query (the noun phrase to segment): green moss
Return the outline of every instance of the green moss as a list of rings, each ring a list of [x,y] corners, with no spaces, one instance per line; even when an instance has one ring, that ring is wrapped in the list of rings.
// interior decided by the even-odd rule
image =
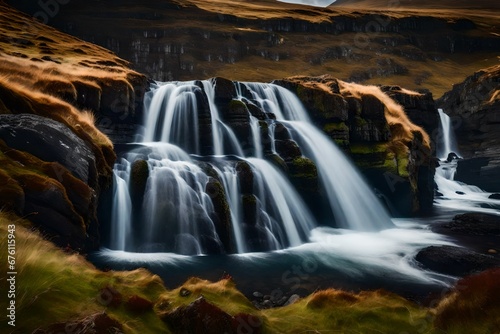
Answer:
[[[279,155],[275,154],[271,154],[266,156],[266,159],[272,163],[273,165],[281,170],[286,173],[288,173],[288,168],[286,163],[285,162]]]
[[[365,154],[380,153],[388,151],[388,147],[387,143],[377,143],[375,144],[352,144],[350,145],[350,149],[353,154]]]
[[[333,140],[338,146],[342,148],[347,148],[345,149],[349,148],[350,144],[350,142],[349,140],[337,139],[333,139]]]
[[[234,99],[230,101],[228,106],[229,108],[229,110],[234,111],[236,110],[243,109],[247,110],[245,103],[239,100]]]
[[[330,123],[326,124],[323,128],[323,131],[327,133],[338,132],[347,132],[349,131],[349,127],[343,122],[339,122],[341,123]]]
[[[316,166],[313,161],[308,158],[304,157],[296,157],[290,164],[289,168],[291,176],[295,178],[317,178],[318,175]]]
[[[318,292],[287,307],[266,310],[265,314],[269,323],[268,333],[290,333],[323,332],[322,330],[340,333],[391,333],[414,332],[417,326],[422,333],[428,333],[432,331],[432,326],[430,322],[426,321],[428,314],[427,310],[409,302],[402,298],[392,294],[377,292],[379,291],[356,294],[333,290],[327,290]]]
[[[363,118],[359,116],[355,116],[354,121],[354,125],[357,127],[362,127],[367,125],[368,123],[368,121]]]
[[[24,196],[24,189],[34,190],[42,192],[49,188],[56,188],[61,195],[69,211],[73,214],[75,224],[79,224],[84,228],[87,224],[88,208],[76,208],[72,202],[76,200],[80,201],[83,199],[89,206],[92,199],[92,192],[88,185],[79,179],[73,176],[68,170],[58,163],[50,162],[45,162],[28,153],[9,148],[3,141],[0,141],[0,169],[1,173],[0,178],[4,180],[6,187],[0,187],[0,196],[5,197],[10,193],[14,196],[13,201],[7,201],[7,204],[21,203]],[[18,212],[20,207],[10,207]]]

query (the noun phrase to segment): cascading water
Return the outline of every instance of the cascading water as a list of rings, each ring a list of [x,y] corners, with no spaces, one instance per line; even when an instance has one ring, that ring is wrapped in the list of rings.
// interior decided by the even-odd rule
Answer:
[[[239,109],[234,117],[216,99],[216,81],[174,82],[152,87],[145,100],[146,115],[141,143],[115,166],[115,193],[112,222],[112,248],[119,250],[192,254],[262,251],[298,246],[309,240],[311,230],[318,225],[302,198],[283,172],[272,163],[271,155],[276,157],[275,137],[278,125],[285,127],[304,155],[315,163],[328,208],[338,225],[352,230],[375,231],[393,226],[388,214],[354,167],[326,136],[311,124],[304,108],[296,96],[278,85],[253,83],[236,83],[233,99]],[[253,115],[248,107],[260,109],[260,115]]]
[[[452,153],[459,154],[455,136],[453,129],[453,125],[451,119],[442,109],[438,109],[440,119],[441,129],[441,141],[438,145],[437,154],[439,159],[444,160],[448,158],[448,154]]]
[[[442,109],[438,109],[441,125],[441,140],[438,144],[437,156],[440,159],[439,166],[436,171],[435,180],[440,196],[436,199],[437,206],[457,210],[464,210],[494,213],[498,214],[498,210],[499,204],[498,200],[489,199],[490,194],[484,191],[478,187],[462,183],[454,180],[459,156],[458,147],[453,128],[451,119]],[[454,153],[457,158],[449,157],[449,153]]]

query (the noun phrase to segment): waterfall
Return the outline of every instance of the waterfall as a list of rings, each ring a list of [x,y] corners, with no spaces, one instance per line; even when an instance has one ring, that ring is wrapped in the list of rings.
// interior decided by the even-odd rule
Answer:
[[[389,216],[362,177],[335,144],[310,122],[307,112],[294,94],[282,87],[272,84],[250,83],[234,83],[233,104],[240,109],[234,114],[216,98],[217,79],[203,81],[175,82],[154,85],[145,98],[145,117],[141,140],[114,167],[114,197],[112,215],[112,240],[109,246],[114,249],[144,252],[173,252],[181,254],[240,253],[281,249],[300,245],[309,241],[311,230],[320,225],[332,225],[362,231],[372,231],[393,227]],[[289,144],[299,149],[304,159],[310,159],[315,166],[326,205],[321,210],[331,212],[329,219],[318,224],[304,200],[285,172],[293,161],[281,158],[277,153],[275,138],[287,131]]]
[[[113,197],[112,212],[111,247],[115,249],[125,250],[127,242],[130,242],[131,222],[131,214],[132,208],[131,201],[128,189],[128,177],[130,173],[130,165],[127,160],[122,159],[121,163],[116,166],[113,181]]]
[[[310,123],[293,121],[284,123],[289,126],[304,152],[308,156],[316,163],[322,182],[323,187],[327,193],[330,206],[334,216],[342,227],[362,231],[376,231],[392,226],[390,217],[386,210],[380,204],[374,193],[356,170],[356,168],[331,141],[327,136],[316,130]]]
[[[458,148],[455,137],[452,124],[451,119],[446,113],[444,113],[443,109],[438,109],[440,119],[441,131],[441,139],[438,146],[437,153],[439,159],[443,160],[447,159],[449,153],[454,153],[458,155]]]
[[[439,166],[436,170],[435,179],[436,184],[439,195],[436,199],[436,206],[457,210],[461,210],[485,212],[498,214],[498,200],[489,199],[490,193],[486,192],[478,187],[460,182],[454,180],[458,163],[458,147],[450,118],[442,109],[438,109],[442,134],[437,144],[437,155],[440,160]],[[451,152],[457,154],[457,159],[448,160],[448,156]]]

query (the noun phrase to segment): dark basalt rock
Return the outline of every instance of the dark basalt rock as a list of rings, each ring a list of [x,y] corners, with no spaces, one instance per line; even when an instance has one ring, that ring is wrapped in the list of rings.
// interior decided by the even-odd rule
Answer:
[[[290,139],[291,140],[275,140],[275,145],[277,153],[279,154],[281,158],[287,162],[291,161],[302,156],[301,150],[300,149],[296,142]]]
[[[500,200],[500,193],[496,193],[491,195],[487,198],[491,199]]]
[[[103,312],[89,316],[83,319],[50,325],[45,329],[37,329],[31,334],[67,333],[70,328],[72,334],[94,334],[109,333],[120,334],[124,333],[123,327],[120,323]]]
[[[452,90],[443,95],[436,103],[452,118],[460,152],[464,159],[458,162],[455,180],[478,186],[486,191],[495,192],[500,191],[500,138],[498,134],[500,130],[500,101],[497,97],[500,90],[500,66],[497,65],[480,71],[467,78],[461,83],[454,85]]]
[[[28,152],[42,160],[50,162],[58,162],[67,169],[75,176],[91,186],[96,188],[97,182],[97,174],[95,156],[86,144],[68,128],[63,124],[44,117],[30,114],[5,114],[0,116],[0,139],[4,141],[9,147],[19,150]]]
[[[486,270],[492,267],[500,266],[500,259],[490,256],[474,252],[465,248],[450,246],[430,246],[420,251],[416,256],[416,260],[426,268],[443,274],[458,276],[463,276]]]
[[[162,316],[163,321],[165,321],[174,333],[205,334],[217,334],[224,333],[231,334],[242,333],[250,328],[250,333],[261,333],[262,329],[262,322],[256,317],[246,314],[238,314],[233,317],[216,306],[210,303],[202,296],[189,305],[178,307]]]
[[[435,102],[431,93],[427,91],[422,91],[417,94],[410,94],[406,92],[399,86],[382,86],[380,89],[399,104],[404,107],[405,112],[413,123],[422,127],[429,135],[434,143],[437,141],[438,131],[440,124],[439,116]]]
[[[476,185],[484,190],[494,192],[500,190],[500,165],[492,157],[480,156],[479,157],[465,158],[458,161],[454,180],[462,182],[472,185]],[[492,151],[496,148],[492,147]]]
[[[232,244],[232,229],[230,208],[225,196],[224,188],[219,180],[212,176],[206,186],[206,191],[210,198],[214,206],[214,213],[210,216],[214,224],[218,235],[225,249],[229,252],[234,248]]]
[[[483,236],[488,235],[493,235],[500,236],[500,216],[491,214],[479,213],[467,213],[455,216],[451,222],[441,225],[441,229],[447,229],[454,233],[459,233],[469,235]]]
[[[142,313],[150,311],[153,309],[153,303],[150,301],[142,297],[135,295],[134,295],[129,298],[125,304],[125,307],[129,310],[135,313]]]
[[[478,213],[466,213],[455,216],[452,221],[437,224],[433,227],[433,231],[450,237],[455,240],[458,244],[463,245],[481,254],[490,254],[500,260],[497,254],[499,250],[500,240],[500,216],[494,214]]]

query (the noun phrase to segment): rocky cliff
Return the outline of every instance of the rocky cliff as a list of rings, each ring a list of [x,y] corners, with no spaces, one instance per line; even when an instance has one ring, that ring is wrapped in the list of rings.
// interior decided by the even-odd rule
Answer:
[[[365,86],[350,84],[328,76],[320,77],[295,77],[274,81],[296,93],[310,113],[317,125],[321,128],[339,145],[344,148],[372,185],[386,201],[394,215],[407,215],[430,210],[433,202],[435,164],[432,156],[433,146],[428,133],[434,133],[438,125],[437,111],[431,94],[409,91],[397,86],[387,87]]]
[[[189,80],[219,76],[235,80],[264,82],[292,75],[321,75],[327,72],[343,80],[367,83],[397,84],[413,89],[425,87],[431,89],[436,97],[449,90],[450,83],[464,80],[465,74],[495,63],[500,46],[497,15],[495,11],[475,9],[463,10],[455,9],[455,4],[448,6],[447,10],[434,11],[416,10],[408,0],[387,6],[387,2],[382,1],[387,8],[382,12],[378,10],[366,10],[363,6],[347,9],[342,6],[319,8],[289,4],[272,0],[242,1],[213,0],[209,1],[192,0],[186,1],[167,0],[139,4],[133,0],[121,1],[74,0],[61,6],[47,20],[48,24],[66,32],[110,49],[123,58],[133,62],[137,70],[157,80]],[[36,3],[24,4],[12,0],[12,5],[21,6],[34,16],[42,10]],[[107,34],[102,34],[102,27],[109,27]]]
[[[58,245],[87,250],[97,247],[99,243],[98,223],[96,216],[97,204],[101,189],[110,186],[115,155],[112,142],[103,132],[118,133],[125,137],[135,133],[135,125],[142,109],[142,97],[146,88],[146,78],[128,68],[128,63],[106,50],[54,30],[0,2],[0,158],[1,208],[11,210],[29,219]]]
[[[452,118],[460,152],[458,152],[464,159],[459,162],[456,176],[457,180],[476,185],[486,190],[493,192],[500,191],[500,70],[500,66],[494,66],[477,72],[461,83],[454,85],[453,89],[437,101],[439,105]]]

